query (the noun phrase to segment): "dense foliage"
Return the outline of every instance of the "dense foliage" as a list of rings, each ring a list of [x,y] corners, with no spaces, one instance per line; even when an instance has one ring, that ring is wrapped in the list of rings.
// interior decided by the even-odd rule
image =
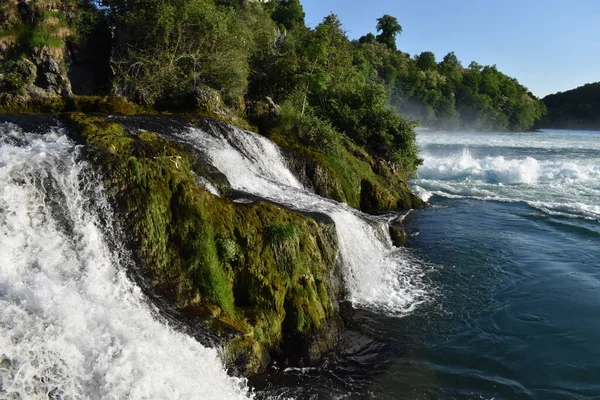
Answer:
[[[380,156],[394,161],[414,173],[419,162],[414,137],[413,125],[402,118],[389,106],[390,92],[368,60],[360,55],[361,51],[346,35],[338,18],[332,14],[314,29],[305,27],[303,9],[298,0],[284,0],[266,3],[237,1],[189,0],[140,0],[136,1],[104,0],[99,3],[115,28],[113,59],[113,92],[147,105],[198,97],[208,89],[217,91],[227,106],[242,112],[248,104],[247,116],[269,131],[281,132],[284,127],[304,145],[317,147],[330,154],[338,154],[345,136]],[[393,17],[385,16],[380,19],[382,32],[378,39],[389,46],[401,28]],[[264,125],[263,104],[267,97],[284,108],[277,119]]]
[[[106,93],[123,96],[143,105],[161,109],[176,108],[184,105],[215,110],[215,103],[223,104],[270,134],[287,134],[303,145],[318,149],[333,156],[347,150],[347,138],[377,157],[392,161],[413,175],[420,161],[415,143],[414,123],[400,116],[416,119],[423,125],[432,127],[513,130],[530,129],[543,113],[544,106],[517,81],[499,72],[495,66],[481,66],[473,61],[466,69],[452,52],[437,63],[434,53],[424,52],[414,58],[396,49],[396,38],[403,30],[395,17],[386,14],[377,20],[377,34],[368,34],[356,41],[349,40],[336,14],[327,15],[313,30],[305,26],[303,7],[298,0],[277,0],[266,3],[242,0],[67,0],[57,14],[51,1],[32,2],[34,21],[24,21],[14,4],[0,9],[3,36],[27,31],[29,45],[58,46],[61,38],[86,50],[91,64],[112,72],[104,75],[105,83],[96,85]],[[7,63],[4,70],[12,89],[17,90],[27,83],[18,81],[26,65]],[[54,18],[39,18],[44,13],[55,13]],[[105,61],[91,59],[94,55]]]
[[[586,129],[600,129],[600,82],[583,85],[575,89],[546,96],[543,101],[547,108],[548,112],[546,116],[540,121],[539,126],[545,128]]]
[[[515,79],[503,74],[494,66],[484,66],[472,61],[468,67],[464,67],[458,59],[455,53],[450,51],[439,63],[434,53],[426,51],[412,57],[408,54],[396,50],[395,42],[390,40],[390,30],[395,34],[401,32],[401,27],[394,18],[386,15],[378,20],[377,28],[381,33],[377,36],[370,33],[360,38],[355,45],[358,53],[368,61],[368,65],[375,68],[380,78],[391,94],[392,102],[405,117],[418,119],[422,125],[444,129],[453,129],[462,128],[480,130],[527,130],[532,128],[534,124],[545,112],[544,106],[540,101]]]

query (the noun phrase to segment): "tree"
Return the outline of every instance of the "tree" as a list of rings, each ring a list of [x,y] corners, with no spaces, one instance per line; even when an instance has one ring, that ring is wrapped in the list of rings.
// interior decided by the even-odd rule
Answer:
[[[428,52],[423,52],[419,55],[416,58],[416,62],[418,67],[422,70],[424,70],[435,69],[437,65],[435,57],[435,54],[432,52],[426,51]]]
[[[278,0],[276,3],[276,7],[272,17],[275,22],[282,25],[287,29],[294,29],[304,26],[305,14],[299,0]]]
[[[345,50],[349,43],[342,28],[339,18],[334,14],[329,14],[315,29],[309,44],[304,51],[310,64],[309,70],[304,73],[302,78],[306,81],[301,112],[303,115],[305,110],[309,91],[317,95],[327,93],[327,88],[334,76],[336,76],[341,79],[343,74],[335,74],[333,70],[337,64],[341,63],[337,60],[346,55]]]
[[[364,44],[372,44],[377,42],[377,40],[374,34],[370,33],[359,38],[359,43]]]
[[[376,27],[378,32],[381,32],[376,38],[378,42],[384,44],[394,51],[397,50],[395,39],[396,36],[402,32],[402,28],[395,17],[386,14],[377,20],[377,25]]]
[[[130,9],[117,17],[112,59],[114,64],[113,92],[152,106],[158,101],[192,93],[207,87],[217,90],[228,104],[235,105],[246,90],[249,71],[248,61],[253,41],[248,26],[240,23],[235,10],[227,7],[217,7],[212,0],[139,0],[128,5]]]
[[[444,57],[442,62],[445,64],[452,66],[457,67],[461,66],[461,64],[453,50],[445,56]]]

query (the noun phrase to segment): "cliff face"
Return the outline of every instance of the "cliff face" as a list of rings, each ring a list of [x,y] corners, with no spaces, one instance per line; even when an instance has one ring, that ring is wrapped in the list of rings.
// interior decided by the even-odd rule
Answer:
[[[46,2],[31,3],[22,1],[18,2],[6,2],[0,12],[2,29],[1,33],[0,56],[2,63],[0,78],[0,88],[2,92],[3,102],[12,101],[12,102],[41,101],[51,97],[64,96],[72,93],[70,83],[67,77],[65,39],[72,33],[65,21],[65,10],[56,9],[52,11],[53,4]]]
[[[86,10],[82,9],[78,2],[73,0],[61,1],[40,0],[35,2],[27,1],[7,1],[0,8],[0,108],[8,111],[49,109],[53,103],[59,103],[64,99],[74,94],[87,95],[101,93],[102,81],[108,78],[107,68],[110,55],[110,36],[107,32],[109,26],[98,22],[93,25],[86,25]],[[90,31],[80,32],[82,26],[87,26]]]
[[[285,358],[298,362],[313,363],[332,348],[342,327],[338,309],[340,282],[336,266],[337,242],[333,223],[325,219],[315,220],[267,203],[240,204],[215,196],[202,188],[197,179],[199,175],[225,192],[228,186],[226,180],[208,172],[192,149],[182,144],[168,141],[151,132],[129,133],[120,125],[104,118],[74,114],[64,117],[74,137],[88,149],[89,160],[103,172],[109,193],[121,216],[145,284],[150,292],[174,303],[185,314],[203,317],[212,331],[220,335],[225,343],[227,363],[238,373],[251,374],[263,370],[272,355],[284,354]]]

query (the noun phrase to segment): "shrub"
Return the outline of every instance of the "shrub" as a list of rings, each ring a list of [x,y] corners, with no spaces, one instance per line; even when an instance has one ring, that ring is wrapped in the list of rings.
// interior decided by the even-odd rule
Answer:
[[[211,0],[172,0],[159,2],[150,0],[134,4],[116,18],[117,33],[114,56],[115,64],[117,69],[114,86],[117,93],[146,104],[154,104],[157,100],[193,92],[204,85],[220,91],[223,99],[229,105],[236,105],[247,87],[249,49],[252,43],[251,34],[244,24],[240,24],[233,9],[217,7]]]
[[[22,93],[28,85],[30,85],[34,82],[36,75],[36,68],[31,61],[24,59],[20,59],[16,61],[9,61],[0,67],[4,75],[4,82],[6,90],[9,91]]]
[[[285,102],[282,107],[277,129],[281,131],[284,135],[292,135],[303,145],[316,148],[326,153],[334,155],[339,153],[341,145],[341,134],[334,129],[329,122],[307,113],[303,115],[291,102]]]

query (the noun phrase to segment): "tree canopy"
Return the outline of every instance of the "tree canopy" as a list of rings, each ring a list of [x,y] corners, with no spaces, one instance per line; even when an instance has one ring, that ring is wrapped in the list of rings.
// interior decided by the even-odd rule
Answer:
[[[378,77],[386,87],[391,97],[391,102],[403,116],[419,120],[421,125],[443,129],[508,130],[530,130],[545,112],[545,105],[516,80],[502,73],[494,66],[482,66],[473,60],[465,69],[454,52],[450,52],[438,62],[433,52],[425,51],[411,58],[408,54],[398,51],[378,34],[376,43],[372,39],[373,34],[366,34],[354,44],[377,72]],[[396,26],[394,17],[385,16],[377,20],[377,29],[382,30],[383,26]]]
[[[600,130],[600,82],[590,83],[572,90],[557,93],[546,96],[542,100],[546,106],[548,111],[547,115],[540,121],[538,125],[543,128],[580,129],[589,129]]]
[[[381,17],[377,19],[377,31],[381,33],[376,37],[378,42],[383,44],[393,50],[396,50],[396,36],[402,32],[402,28],[395,17],[386,14]]]

